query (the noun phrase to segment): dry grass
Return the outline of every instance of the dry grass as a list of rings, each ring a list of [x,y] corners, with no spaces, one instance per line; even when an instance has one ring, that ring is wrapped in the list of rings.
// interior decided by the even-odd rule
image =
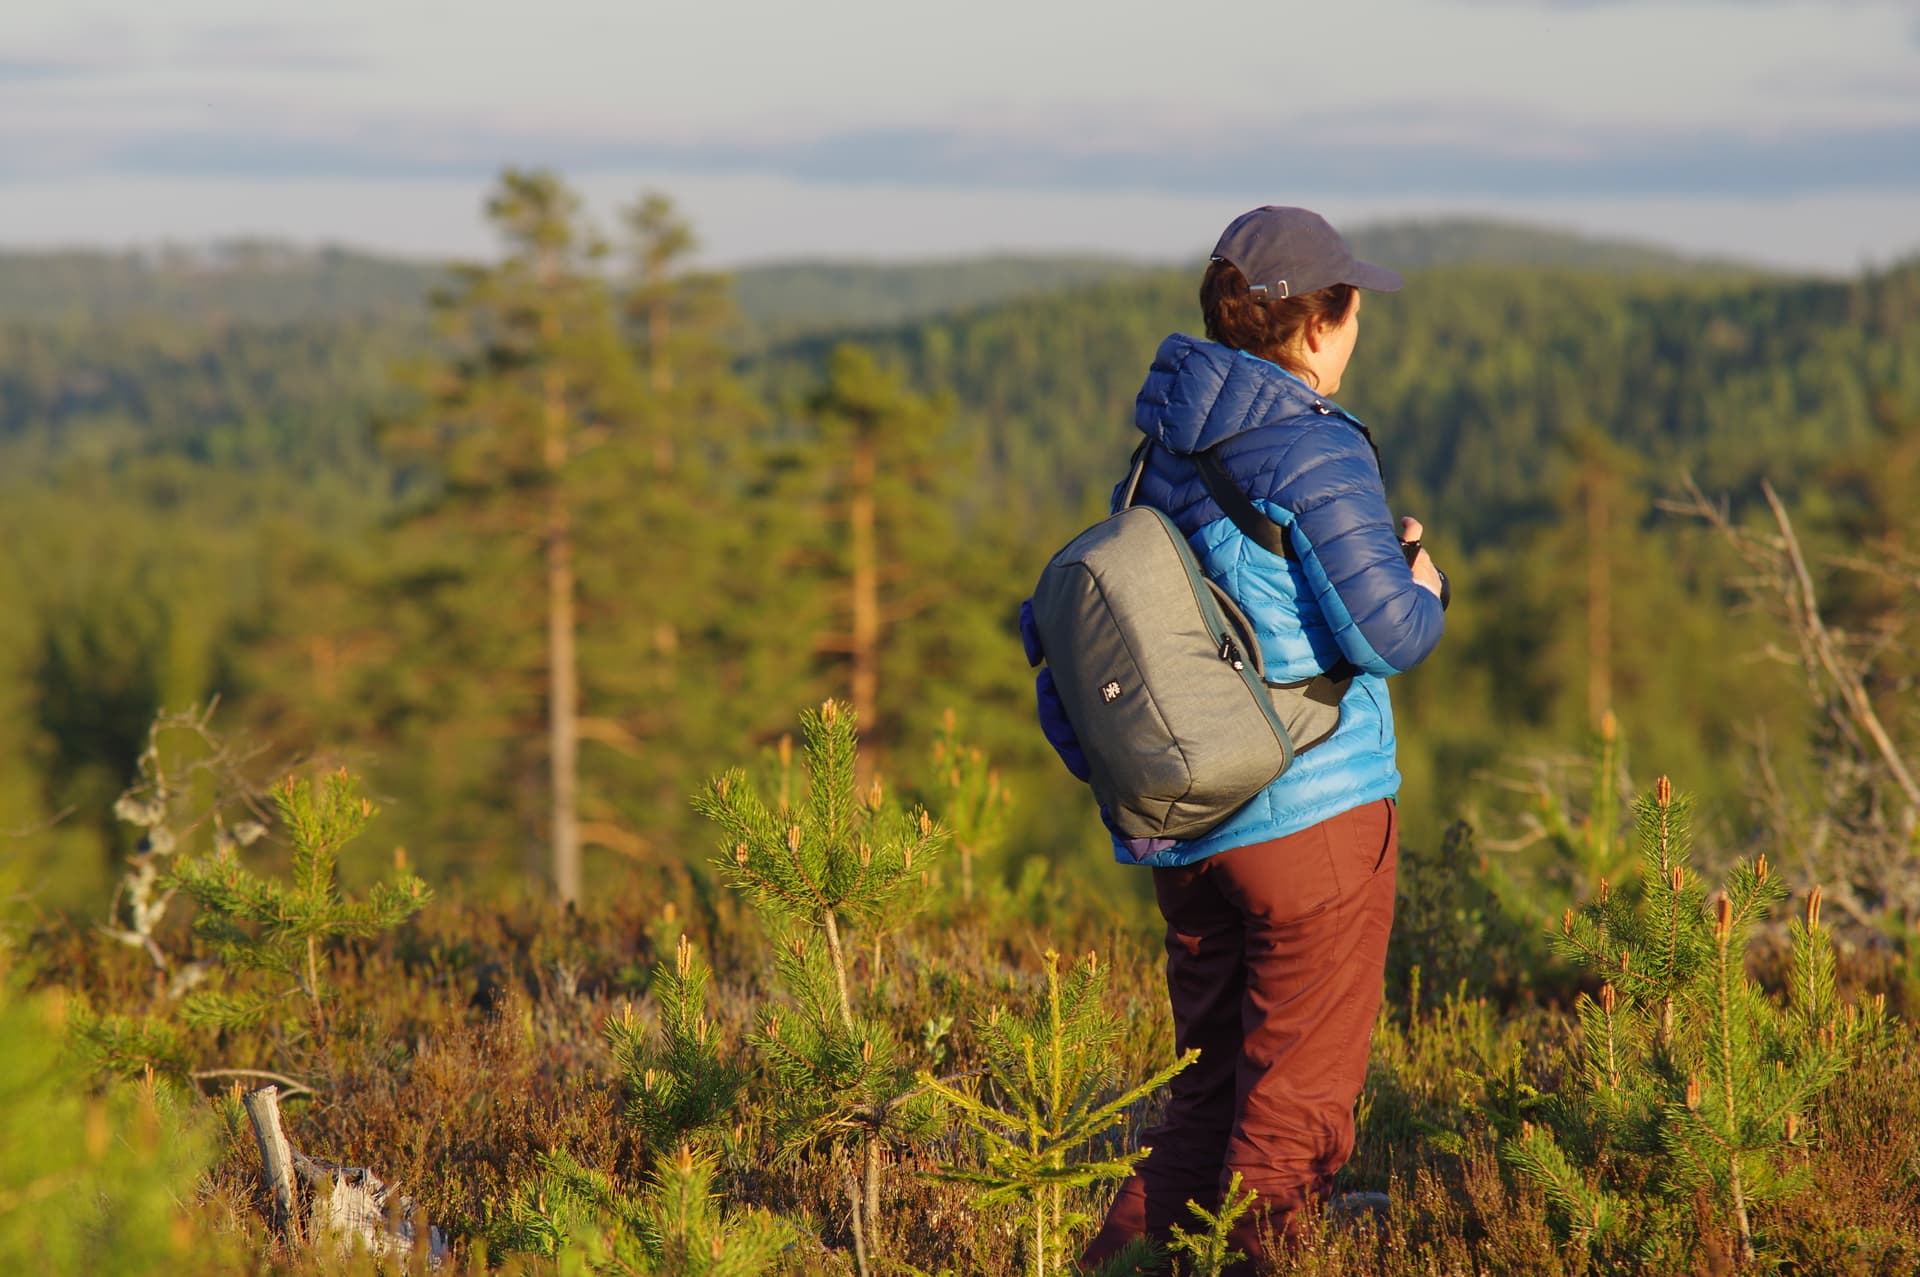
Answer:
[[[485,1255],[479,1240],[490,1210],[533,1174],[539,1153],[559,1147],[638,1192],[652,1157],[619,1115],[625,1098],[600,1026],[629,1002],[647,1018],[649,971],[684,929],[715,970],[709,1005],[727,1051],[753,1065],[744,1037],[768,993],[769,959],[759,924],[700,878],[678,870],[637,880],[626,894],[578,915],[535,904],[443,898],[394,936],[335,947],[330,956],[339,997],[325,1042],[292,1028],[186,1036],[196,1065],[269,1068],[312,1081],[316,1094],[287,1105],[290,1138],[314,1155],[370,1166],[403,1183],[452,1235],[462,1268],[543,1270],[544,1261]],[[1384,1223],[1321,1224],[1273,1271],[1298,1274],[1574,1274],[1639,1271],[1632,1257],[1567,1248],[1545,1202],[1504,1174],[1492,1149],[1502,1123],[1520,1117],[1528,1094],[1560,1084],[1576,1031],[1561,1012],[1457,994],[1411,1016],[1396,989],[1377,1033],[1357,1148],[1340,1188],[1389,1191],[1394,1205]],[[1029,898],[937,899],[927,915],[889,935],[856,937],[855,966],[917,1065],[955,1073],[975,1064],[970,1018],[995,1004],[1032,997],[1045,949],[1100,952],[1112,970],[1111,999],[1129,1024],[1124,1072],[1136,1078],[1171,1057],[1171,1035],[1152,914],[1135,904],[1076,903],[1056,888]],[[1851,1073],[1825,1098],[1802,1189],[1755,1219],[1773,1272],[1912,1273],[1920,1267],[1920,1046],[1904,1026],[1884,1069]],[[880,1254],[927,1272],[1011,1274],[1021,1271],[1016,1227],[1008,1216],[975,1210],[962,1189],[929,1182],[915,1172],[966,1152],[952,1134],[934,1148],[896,1155],[887,1165]],[[725,1196],[774,1210],[798,1226],[791,1271],[853,1271],[835,1174],[819,1159],[778,1165],[771,1156],[764,1076],[756,1073],[734,1127],[722,1137]],[[200,1188],[194,1223],[208,1243],[195,1249],[207,1273],[338,1267],[280,1251],[262,1223],[255,1150],[244,1126],[230,1119],[219,1163]],[[36,983],[83,990],[94,1005],[165,1014],[168,1002],[141,956],[76,928],[52,928],[28,946]],[[1699,1273],[1732,1272],[1725,1238],[1702,1209],[1691,1252]],[[1095,1190],[1078,1207],[1097,1218],[1106,1193]],[[214,1110],[222,1108],[218,1082],[205,1082]],[[191,947],[178,932],[168,938],[183,957]],[[1128,1138],[1150,1117],[1133,1113]],[[1504,1077],[1506,1090],[1471,1082]]]

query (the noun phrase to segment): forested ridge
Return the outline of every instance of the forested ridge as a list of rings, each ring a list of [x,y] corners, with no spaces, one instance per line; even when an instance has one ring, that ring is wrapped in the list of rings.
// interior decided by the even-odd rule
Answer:
[[[0,263],[0,276],[33,281],[36,313],[0,320],[0,441],[7,479],[5,574],[17,599],[3,653],[11,735],[0,828],[25,828],[69,811],[45,840],[80,883],[107,873],[116,835],[101,814],[155,709],[220,697],[231,726],[264,729],[283,748],[344,750],[410,801],[423,833],[498,762],[425,777],[413,758],[476,689],[427,688],[401,672],[479,622],[421,608],[438,536],[405,512],[443,481],[431,456],[392,447],[393,424],[418,408],[419,368],[435,348],[424,305],[402,302],[445,278],[339,253],[288,257],[257,248],[196,272],[115,260]],[[1742,825],[1746,741],[1759,715],[1777,748],[1792,748],[1805,707],[1750,690],[1773,679],[1700,530],[1652,509],[1687,473],[1746,508],[1765,477],[1808,517],[1813,534],[1900,518],[1842,479],[1910,439],[1920,408],[1920,264],[1846,281],[1798,280],[1591,249],[1502,227],[1436,228],[1425,250],[1485,259],[1507,232],[1524,260],[1556,244],[1576,265],[1434,265],[1412,270],[1403,294],[1369,298],[1346,404],[1376,429],[1397,508],[1420,514],[1462,594],[1443,651],[1401,688],[1405,769],[1428,835],[1469,806],[1463,782],[1592,729],[1587,597],[1596,553],[1609,564],[1611,699],[1637,748],[1696,776],[1729,837]],[[1025,676],[1006,628],[1047,547],[1098,512],[1132,442],[1131,397],[1161,336],[1197,327],[1191,271],[1127,269],[1106,280],[898,324],[858,326],[754,349],[721,281],[701,278],[678,294],[700,386],[682,383],[682,445],[712,467],[677,508],[641,491],[603,531],[608,577],[581,626],[609,670],[648,666],[685,626],[728,648],[703,686],[655,688],[695,704],[628,716],[607,767],[622,796],[606,814],[666,846],[678,842],[683,782],[715,759],[652,747],[632,726],[684,722],[692,740],[770,739],[792,708],[842,684],[831,483],[821,395],[833,352],[849,342],[872,353],[878,376],[939,458],[902,464],[876,746],[918,739],[949,705],[1028,788],[1071,796],[1026,723]],[[496,788],[459,822],[458,872],[517,865],[525,838]],[[663,521],[736,530],[689,537],[678,556],[721,553],[704,580],[638,548]],[[1034,803],[1035,836],[1075,862],[1091,854],[1074,804]],[[824,309],[894,308],[965,273],[946,263],[882,300],[870,278]],[[791,317],[795,287],[833,292],[837,275],[784,270],[762,280]],[[765,626],[766,614],[810,618],[811,633]],[[650,619],[621,594],[675,599]],[[1422,242],[1403,227],[1382,237],[1414,255]],[[287,283],[286,311],[266,304],[276,274]],[[1004,263],[989,262],[982,289],[1005,286]],[[633,419],[662,420],[641,387]],[[716,699],[753,685],[752,706]],[[1602,546],[1588,537],[1603,497]]]
[[[1174,1056],[1149,876],[1114,866],[1088,797],[1039,739],[1014,613],[1049,553],[1101,510],[1135,440],[1131,400],[1161,337],[1197,327],[1196,271],[1087,259],[785,266],[730,279],[696,267],[697,229],[657,195],[599,227],[554,174],[508,170],[486,203],[499,256],[445,267],[269,245],[0,259],[0,1094],[0,1184],[0,1257],[25,1271],[372,1272],[326,1239],[366,1167],[408,1186],[357,1226],[367,1244],[501,1274],[1063,1273],[1134,1156]],[[1441,648],[1393,687],[1403,773],[1394,932],[1343,1202],[1262,1269],[1293,1274],[1910,1273],[1920,1261],[1920,719],[1913,696],[1920,606],[1920,260],[1851,280],[1801,279],[1500,224],[1450,223],[1356,235],[1361,253],[1407,270],[1404,293],[1367,297],[1343,402],[1373,426],[1396,512],[1418,514],[1455,591]],[[1222,1272],[1235,1200],[1175,1239],[1177,1272]],[[263,1190],[277,1103],[299,1167]]]

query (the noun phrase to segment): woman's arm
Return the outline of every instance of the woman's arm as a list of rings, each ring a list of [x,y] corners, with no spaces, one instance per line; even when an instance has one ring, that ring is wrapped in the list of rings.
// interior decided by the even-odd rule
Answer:
[[[1274,499],[1295,516],[1294,541],[1312,591],[1345,656],[1355,666],[1382,677],[1410,670],[1429,655],[1440,639],[1444,625],[1441,602],[1431,588],[1419,582],[1404,555],[1389,512],[1376,458],[1362,433],[1342,420],[1309,426],[1288,454],[1287,477]]]

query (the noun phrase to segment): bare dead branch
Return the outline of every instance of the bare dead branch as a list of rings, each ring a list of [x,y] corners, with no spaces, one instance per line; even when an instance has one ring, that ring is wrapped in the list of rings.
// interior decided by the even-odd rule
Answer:
[[[633,860],[644,861],[650,858],[651,844],[647,839],[612,821],[582,821],[579,827],[579,836],[583,843],[600,846]]]
[[[595,717],[582,717],[577,720],[576,729],[578,736],[583,740],[591,740],[604,744],[629,757],[641,757],[644,751],[644,746],[640,739],[625,727],[610,719]]]
[[[36,824],[9,830],[0,830],[0,838],[12,840],[25,840],[51,829],[73,814],[75,807],[69,806]]]
[[[1815,587],[1786,509],[1769,483],[1762,481],[1761,488],[1781,534],[1784,550],[1799,589],[1800,607],[1799,619],[1814,655],[1838,689],[1859,728],[1871,740],[1906,799],[1910,809],[1920,810],[1920,786],[1878,717],[1856,668],[1842,657],[1820,615]]]
[[[297,1094],[314,1095],[314,1090],[308,1085],[286,1076],[272,1071],[249,1069],[212,1069],[193,1071],[189,1076],[195,1080],[203,1080],[221,1078],[247,1078],[263,1080],[274,1083],[280,1088],[279,1095],[290,1096]]]

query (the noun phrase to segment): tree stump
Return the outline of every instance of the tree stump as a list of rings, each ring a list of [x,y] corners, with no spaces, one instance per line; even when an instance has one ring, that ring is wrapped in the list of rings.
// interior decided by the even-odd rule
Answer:
[[[299,1191],[292,1151],[283,1129],[278,1104],[278,1087],[271,1084],[245,1094],[241,1099],[251,1123],[261,1155],[266,1182],[273,1201],[273,1225],[291,1246],[300,1244]]]

